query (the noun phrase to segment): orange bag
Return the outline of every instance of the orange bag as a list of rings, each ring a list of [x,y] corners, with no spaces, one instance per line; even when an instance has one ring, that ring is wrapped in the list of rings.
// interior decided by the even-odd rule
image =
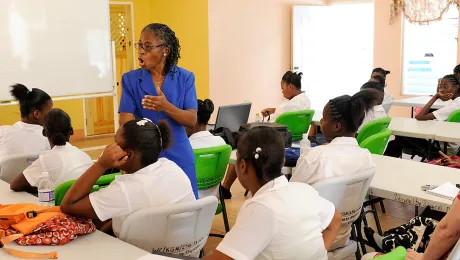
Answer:
[[[0,205],[0,241],[3,246],[13,241],[21,245],[63,245],[75,239],[81,235],[92,233],[96,229],[93,223],[89,220],[80,219],[65,215],[60,211],[60,207],[46,207],[33,204],[14,204],[12,205]],[[53,252],[41,254],[38,253],[24,252],[4,247],[5,250],[11,255],[22,258],[42,258],[57,259],[57,252]]]

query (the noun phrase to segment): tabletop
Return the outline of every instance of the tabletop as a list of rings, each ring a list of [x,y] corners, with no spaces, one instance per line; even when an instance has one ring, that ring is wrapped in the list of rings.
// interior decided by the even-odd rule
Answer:
[[[80,237],[73,241],[63,246],[20,246],[13,242],[9,243],[7,246],[14,249],[31,252],[41,253],[54,251],[58,252],[58,259],[64,260],[97,259],[137,259],[150,253],[126,243],[118,239],[105,234],[99,231],[96,231],[90,234]],[[27,203],[38,203],[38,198],[25,192],[14,192],[9,189],[9,184],[0,180],[0,204]],[[0,259],[5,260],[11,259],[17,260],[17,258],[9,255],[5,250],[0,250]]]
[[[430,139],[434,139],[438,126],[441,122],[433,120],[425,121],[419,121],[413,118],[393,117],[390,124],[389,128],[392,132],[393,135],[408,137]]]
[[[392,105],[393,106],[416,107],[424,107],[429,101],[432,97],[430,96],[419,96],[417,97],[407,98],[405,99],[393,100]],[[432,109],[438,109],[443,107],[451,101],[447,101],[445,102],[439,99],[433,104]]]

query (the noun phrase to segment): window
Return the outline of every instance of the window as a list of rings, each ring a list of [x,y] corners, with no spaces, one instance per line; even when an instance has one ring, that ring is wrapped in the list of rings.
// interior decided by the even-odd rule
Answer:
[[[422,25],[409,23],[405,18],[404,29],[403,82],[402,94],[407,95],[428,95],[436,93],[438,79],[447,74],[452,74],[453,69],[456,65],[457,57],[457,44],[458,34],[459,12],[457,8],[452,5],[444,15],[442,20]]]
[[[373,65],[374,21],[374,3],[361,3],[359,4],[340,4],[325,6],[294,6],[293,13],[293,69],[303,73],[302,88],[310,98],[312,105],[312,109],[321,110],[330,99],[346,94],[352,95],[359,91],[361,86],[369,80]]]

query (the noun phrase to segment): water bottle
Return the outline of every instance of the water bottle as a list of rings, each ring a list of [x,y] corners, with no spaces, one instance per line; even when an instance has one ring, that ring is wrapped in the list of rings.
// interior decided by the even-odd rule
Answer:
[[[308,138],[308,134],[303,134],[302,139],[300,143],[300,154],[302,154],[306,152],[310,149],[311,145],[311,143]]]
[[[256,115],[255,122],[257,123],[261,123],[262,122],[262,118],[260,114],[258,112]]]
[[[39,183],[38,188],[38,192],[39,204],[42,206],[55,206],[54,191],[55,186],[54,185],[52,181],[50,180],[48,172],[42,172],[42,177]]]

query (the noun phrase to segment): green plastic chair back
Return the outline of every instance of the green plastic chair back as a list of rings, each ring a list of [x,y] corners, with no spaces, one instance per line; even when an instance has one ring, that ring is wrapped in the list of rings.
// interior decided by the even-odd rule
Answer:
[[[224,177],[232,150],[231,146],[227,145],[215,147],[199,149],[194,150],[196,160],[195,164],[197,181],[197,185],[199,190],[208,189],[216,186],[220,184]]]
[[[288,130],[292,132],[292,140],[295,141],[301,140],[304,133],[307,133],[315,112],[314,110],[304,110],[306,111],[289,112],[281,114],[276,120],[275,123],[287,126]]]
[[[54,192],[55,200],[55,205],[59,207],[66,193],[70,188],[76,181],[77,180],[71,180],[61,184],[56,187]],[[99,190],[104,187],[108,185],[114,180],[115,180],[115,176],[120,175],[122,174],[120,173],[113,173],[115,174],[104,175],[99,178],[96,182],[94,187],[92,188],[91,193]]]
[[[458,110],[454,111],[456,112],[451,113],[447,120],[447,122],[453,122],[460,123],[460,109]]]
[[[372,121],[367,124],[360,130],[358,135],[357,138],[358,144],[360,144],[369,137],[375,134],[379,133],[384,129],[388,128],[391,121],[391,117],[387,117],[385,118],[379,119]]]
[[[368,149],[372,154],[382,155],[384,152],[392,132],[388,129],[383,129],[380,133],[373,135],[369,137],[360,144],[360,147]]]
[[[374,258],[376,260],[404,260],[406,256],[407,252],[405,248],[401,246],[399,246],[392,251],[388,253],[378,257]]]

